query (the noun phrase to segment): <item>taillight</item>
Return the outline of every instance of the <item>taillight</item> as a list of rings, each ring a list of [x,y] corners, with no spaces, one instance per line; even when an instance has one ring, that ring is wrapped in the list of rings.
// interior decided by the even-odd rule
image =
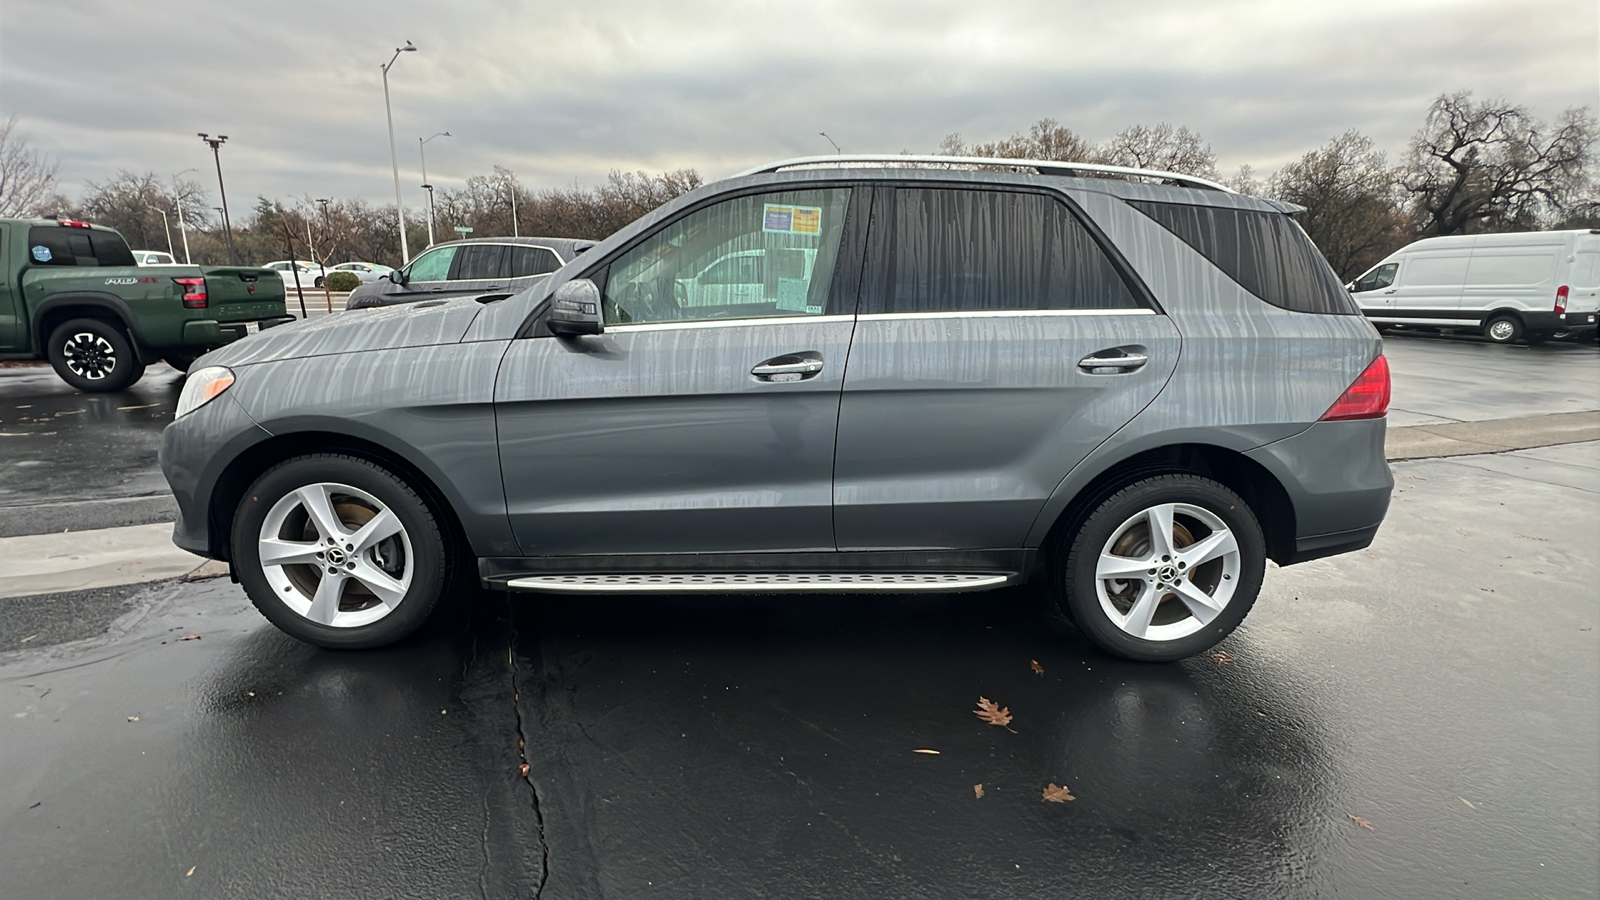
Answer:
[[[1554,306],[1554,312],[1559,314],[1565,313],[1569,297],[1569,285],[1562,285],[1557,288]]]
[[[65,227],[85,228],[89,228],[92,226],[87,222],[67,219],[59,220],[58,224]]]
[[[204,277],[176,277],[172,280],[182,287],[184,292],[182,297],[183,307],[191,309],[203,309],[208,307],[208,299]]]
[[[1390,371],[1385,357],[1380,354],[1360,375],[1320,419],[1320,421],[1333,421],[1377,418],[1385,415],[1390,401]]]

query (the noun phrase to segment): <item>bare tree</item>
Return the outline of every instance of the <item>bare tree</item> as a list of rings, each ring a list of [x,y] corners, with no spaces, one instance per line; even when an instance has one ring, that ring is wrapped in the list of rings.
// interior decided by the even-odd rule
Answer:
[[[43,207],[60,197],[55,192],[56,161],[30,146],[25,136],[16,130],[17,119],[14,115],[0,124],[0,217],[9,217],[46,214],[57,210]]]
[[[1397,203],[1397,174],[1370,139],[1351,129],[1284,167],[1268,181],[1268,195],[1306,208],[1299,221],[1341,278],[1352,279],[1385,255],[1410,241],[1410,224]]]
[[[1413,201],[1421,235],[1443,235],[1496,230],[1526,230],[1561,219],[1568,208],[1585,202],[1595,165],[1596,119],[1587,107],[1566,110],[1552,127],[1532,117],[1524,108],[1497,98],[1474,104],[1470,91],[1441,95],[1431,106],[1424,126],[1412,139],[1401,182]]]
[[[166,248],[169,231],[176,242],[179,229],[178,206],[172,188],[153,172],[135,173],[124,170],[104,182],[87,182],[87,193],[74,212],[98,223],[115,228],[136,248],[146,249]],[[192,228],[205,224],[206,195],[196,181],[179,180],[174,187],[182,199],[184,221]]]
[[[1167,171],[1215,179],[1220,177],[1216,168],[1216,155],[1198,134],[1185,127],[1175,127],[1164,121],[1155,126],[1134,125],[1124,129],[1095,151],[1095,162]]]
[[[1031,126],[1026,134],[1017,133],[1003,140],[967,146],[958,132],[948,135],[940,144],[941,155],[1082,162],[1089,161],[1092,149],[1089,143],[1052,118],[1043,118]]]

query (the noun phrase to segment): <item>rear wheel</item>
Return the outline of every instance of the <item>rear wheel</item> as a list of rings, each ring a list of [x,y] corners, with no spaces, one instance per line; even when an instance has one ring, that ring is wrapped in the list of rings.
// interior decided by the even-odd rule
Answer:
[[[325,281],[325,277],[321,276],[317,276],[314,280],[313,286],[316,288],[320,288],[324,287]]]
[[[58,375],[70,385],[80,390],[94,392],[107,392],[123,390],[141,377],[145,369],[126,334],[117,326],[99,319],[75,319],[60,325],[50,335],[46,356]]]
[[[1065,536],[1055,555],[1052,588],[1058,603],[1086,636],[1107,653],[1138,661],[1172,661],[1204,652],[1226,637],[1244,619],[1259,592],[1265,567],[1265,544],[1257,518],[1238,495],[1215,481],[1193,475],[1179,474],[1145,478],[1115,493],[1090,514],[1076,533]]]
[[[444,529],[423,499],[401,477],[367,460],[342,455],[320,454],[292,459],[264,473],[247,491],[233,520],[232,537],[234,569],[253,603],[268,620],[293,637],[322,647],[352,649],[379,647],[400,640],[422,626],[446,591],[451,567]]]
[[[1483,334],[1494,343],[1503,344],[1513,343],[1523,336],[1523,325],[1517,317],[1509,315],[1499,315],[1493,317],[1486,322],[1483,328]]]

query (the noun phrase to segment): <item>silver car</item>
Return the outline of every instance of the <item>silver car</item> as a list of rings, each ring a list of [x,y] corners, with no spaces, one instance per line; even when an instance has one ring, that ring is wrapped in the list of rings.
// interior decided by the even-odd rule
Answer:
[[[1385,515],[1393,482],[1382,453],[1390,381],[1379,338],[1291,216],[1297,209],[1178,174],[1050,162],[839,156],[776,163],[694,191],[641,218],[521,293],[414,303],[276,327],[212,352],[195,365],[163,443],[161,463],[178,501],[177,545],[228,562],[261,613],[291,635],[325,647],[379,647],[413,632],[440,602],[464,600],[460,576],[494,590],[568,593],[752,593],[973,591],[1029,582],[1104,651],[1136,660],[1173,660],[1205,651],[1234,630],[1256,600],[1268,558],[1282,565],[1367,547]]]

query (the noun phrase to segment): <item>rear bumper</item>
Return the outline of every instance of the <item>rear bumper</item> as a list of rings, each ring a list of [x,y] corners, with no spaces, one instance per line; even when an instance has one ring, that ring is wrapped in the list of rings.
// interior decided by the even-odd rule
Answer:
[[[1319,422],[1297,435],[1260,447],[1245,454],[1270,471],[1284,488],[1295,513],[1295,541],[1292,557],[1277,562],[1286,565],[1364,548],[1371,543],[1387,511],[1394,483],[1384,452],[1386,418],[1351,421]]]
[[[1571,311],[1564,313],[1550,312],[1523,312],[1524,326],[1531,333],[1553,333],[1558,332],[1579,333],[1595,331],[1597,324],[1597,313],[1593,311]]]

